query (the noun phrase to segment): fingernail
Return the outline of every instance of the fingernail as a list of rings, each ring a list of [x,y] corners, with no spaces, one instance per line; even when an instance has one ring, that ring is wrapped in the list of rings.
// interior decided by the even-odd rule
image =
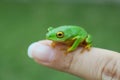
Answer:
[[[41,60],[39,61],[47,62],[51,62],[53,60],[54,56],[55,53],[53,52],[52,48],[46,45],[42,44],[36,42],[36,43],[31,44],[28,49],[28,56],[31,58],[35,58]]]
[[[28,56],[31,58],[33,58],[32,54],[33,52],[33,50],[37,44],[36,42],[34,43],[32,43],[28,48]]]

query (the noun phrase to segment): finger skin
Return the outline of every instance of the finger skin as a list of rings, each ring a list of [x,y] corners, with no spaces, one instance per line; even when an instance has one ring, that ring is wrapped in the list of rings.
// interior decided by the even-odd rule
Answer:
[[[34,44],[34,48],[31,48],[32,53],[31,54],[34,60],[38,63],[55,69],[65,72],[67,72],[76,76],[81,77],[87,80],[112,80],[110,79],[120,80],[120,69],[119,71],[120,63],[120,54],[116,52],[111,51],[103,49],[97,48],[92,47],[89,52],[87,50],[82,53],[81,52],[82,48],[80,47],[75,50],[76,51],[70,52],[70,53],[66,55],[64,54],[66,50],[64,49],[66,45],[58,44],[53,48],[51,45],[52,41],[46,40],[42,40],[44,41],[35,42],[37,43],[37,45],[36,47]],[[38,55],[39,54],[41,54],[41,52],[37,52],[35,51],[37,47],[37,46],[42,45],[41,44],[49,48],[48,50],[47,48],[45,52],[43,50],[42,54],[43,53],[48,53],[49,55],[49,56],[46,54],[45,57],[45,58],[49,57],[51,55],[50,54],[53,56],[48,60],[50,61],[44,60],[42,60]],[[52,53],[49,52],[53,51],[52,52]],[[37,56],[36,54],[37,53]]]

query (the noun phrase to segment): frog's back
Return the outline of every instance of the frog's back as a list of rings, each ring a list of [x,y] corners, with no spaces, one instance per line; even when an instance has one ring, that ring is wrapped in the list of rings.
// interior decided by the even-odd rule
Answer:
[[[68,25],[66,26],[60,26],[58,30],[64,30],[70,32],[72,34],[84,34],[82,33],[87,34],[87,33],[83,28],[79,26]]]

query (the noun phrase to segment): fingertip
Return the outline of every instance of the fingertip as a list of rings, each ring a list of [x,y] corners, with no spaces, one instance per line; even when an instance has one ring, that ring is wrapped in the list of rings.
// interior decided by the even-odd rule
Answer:
[[[32,54],[33,52],[34,47],[38,44],[35,42],[31,44],[30,45],[28,48],[28,56],[29,58],[33,58]]]
[[[49,47],[50,42],[48,41],[41,41],[33,43],[29,46],[28,51],[28,55],[30,58],[37,59],[44,63],[45,61],[45,63],[48,62],[52,61],[53,59],[55,54],[52,48],[51,47],[50,45]]]

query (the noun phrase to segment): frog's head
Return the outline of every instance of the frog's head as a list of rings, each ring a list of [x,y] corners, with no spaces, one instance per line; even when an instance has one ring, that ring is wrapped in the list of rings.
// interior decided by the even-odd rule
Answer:
[[[59,28],[55,28],[52,27],[48,28],[48,34],[47,32],[46,37],[47,39],[55,41],[60,42],[66,41],[70,36],[70,35],[65,29]],[[68,36],[68,34],[69,34],[69,35]]]

